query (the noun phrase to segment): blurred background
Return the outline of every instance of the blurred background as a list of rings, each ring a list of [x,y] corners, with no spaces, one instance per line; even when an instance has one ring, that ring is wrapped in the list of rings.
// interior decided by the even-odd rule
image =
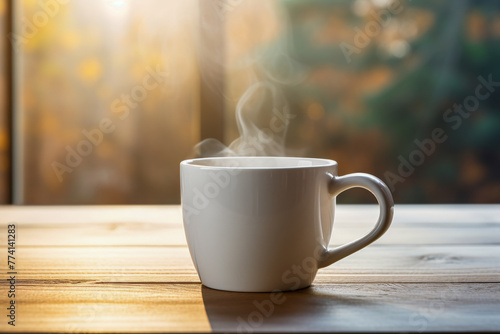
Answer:
[[[290,115],[284,142],[287,154],[336,159],[340,164],[340,174],[362,171],[376,175],[391,185],[396,203],[498,203],[500,199],[500,83],[500,36],[500,1],[490,0],[353,0],[170,0],[0,0],[1,43],[0,55],[0,204],[179,204],[179,161],[196,155],[195,145],[205,138],[215,138],[227,145],[240,136],[235,112],[238,102],[253,84],[265,82],[279,91]],[[373,203],[371,195],[354,189],[338,197],[341,203]],[[261,102],[259,113],[273,113],[273,106]],[[441,143],[432,139],[436,129],[441,130]],[[429,144],[422,149],[416,142]]]

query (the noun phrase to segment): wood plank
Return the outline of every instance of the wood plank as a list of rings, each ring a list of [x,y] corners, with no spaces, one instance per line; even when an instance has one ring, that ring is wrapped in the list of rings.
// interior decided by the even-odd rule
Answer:
[[[474,331],[498,331],[500,327],[500,303],[500,284],[453,284],[449,283],[433,284],[392,284],[377,283],[373,284],[325,284],[278,296],[269,294],[251,294],[222,292],[202,287],[203,300],[212,329],[217,332],[284,332],[288,331],[301,332],[369,332]],[[278,298],[278,302],[272,302]]]
[[[19,281],[43,284],[63,282],[118,282],[129,283],[160,282],[164,283],[179,282],[199,283],[199,279],[192,263],[187,247],[19,247],[16,252],[16,264]],[[447,282],[451,281],[472,282],[500,282],[500,246],[427,246],[423,247],[401,246],[379,246],[365,249],[329,267],[320,270],[314,283],[385,282]],[[0,256],[0,267],[6,267],[6,259]]]
[[[408,224],[415,224],[419,225],[424,224],[444,223],[453,225],[460,224],[483,223],[500,223],[500,205],[496,204],[456,204],[444,205],[441,204],[437,205],[395,205],[394,222]],[[336,219],[345,220],[352,223],[361,222],[367,223],[372,222],[378,215],[378,205],[337,205]]]
[[[146,245],[156,246],[169,245],[186,245],[182,222],[180,206],[134,206],[80,207],[0,207],[0,229],[4,229],[8,223],[14,222],[18,225],[19,245],[34,246],[83,246]],[[497,216],[494,220],[490,214],[477,214],[477,219],[468,216],[474,205],[463,213],[469,218],[468,222],[453,224],[438,214],[439,219],[425,212],[434,210],[423,206],[422,214],[416,215],[414,206],[402,206],[397,212],[393,225],[388,232],[371,247],[382,245],[431,245],[471,245],[500,244],[500,222],[496,222],[500,216],[500,206],[478,206],[482,208],[495,208],[492,213],[497,212]],[[377,208],[373,206],[339,206],[332,241],[332,246],[346,243],[362,236],[371,229],[377,216]],[[424,223],[408,222],[412,213],[419,217]],[[0,245],[5,245],[6,233],[0,233]]]
[[[0,224],[6,224],[11,222],[37,224],[55,224],[59,223],[70,224],[105,223],[182,223],[182,213],[179,205],[138,205],[134,206],[128,205],[121,205],[109,206],[103,205],[101,206],[0,206]]]
[[[187,245],[183,228],[179,223],[143,223],[131,222],[129,223],[96,223],[80,224],[52,223],[43,224],[17,223],[16,228],[18,232],[18,246],[135,246],[183,246]],[[6,233],[0,233],[0,245],[6,245]],[[7,224],[0,224],[0,230],[6,229]]]
[[[43,284],[25,283],[19,282],[16,289],[17,318],[15,327],[8,326],[5,321],[0,321],[0,331],[13,333],[18,332],[82,332],[86,333],[95,332],[117,333],[132,332],[210,332],[210,327],[203,304],[200,285],[191,284],[180,285],[176,284],[77,284],[71,283]],[[0,305],[7,305],[7,294],[1,294],[0,299]]]
[[[109,224],[87,224],[78,226],[63,224],[55,224],[47,226],[18,224],[18,229],[19,246],[141,246],[145,245],[154,246],[183,246],[187,244],[183,228],[179,226],[173,226],[166,224],[139,224],[131,223],[125,224],[111,223]],[[480,225],[476,228],[464,227],[443,227],[439,225],[427,228],[409,227],[393,227],[380,239],[369,247],[376,247],[384,245],[500,245],[500,227],[495,227]],[[362,236],[370,230],[372,226],[356,227],[335,226],[332,240],[331,247],[349,242]],[[0,233],[0,247],[5,247],[6,233]],[[0,225],[0,230],[4,230],[7,225]]]
[[[18,299],[19,311],[18,326],[8,329],[5,322],[0,322],[0,331],[19,332],[186,332],[206,331],[225,332],[270,332],[303,331],[307,332],[442,331],[494,331],[500,329],[500,303],[500,284],[448,283],[402,284],[395,283],[351,284],[324,284],[282,295],[238,293],[221,292],[203,287],[197,284],[136,284],[116,283],[92,283],[45,285],[18,283]],[[6,298],[2,293],[0,303],[5,306]]]
[[[9,222],[50,223],[129,223],[146,222],[151,223],[182,222],[182,213],[179,205],[164,205],[108,206],[0,206],[0,224],[5,224]],[[459,205],[396,205],[395,210],[394,222],[398,224],[413,224],[420,225],[424,223],[428,224],[439,223],[457,225],[455,224],[488,223],[500,224],[500,205],[488,204],[489,205],[461,204]],[[337,223],[360,224],[373,224],[378,214],[378,205],[337,205],[336,218]]]
[[[45,224],[17,223],[19,246],[141,246],[145,245],[154,246],[183,246],[187,244],[183,228],[180,223],[148,223],[128,222],[130,223],[68,223],[49,223]],[[487,244],[496,245],[500,244],[500,224],[494,226],[484,223],[461,224],[457,226],[446,224],[436,223],[427,226],[405,225],[395,222],[388,232],[378,240],[370,247],[376,247],[382,245],[482,245]],[[364,235],[371,230],[372,225],[359,225],[335,224],[331,246],[347,243]],[[0,233],[0,247],[5,247],[6,233]],[[7,223],[0,224],[0,230],[6,230]]]

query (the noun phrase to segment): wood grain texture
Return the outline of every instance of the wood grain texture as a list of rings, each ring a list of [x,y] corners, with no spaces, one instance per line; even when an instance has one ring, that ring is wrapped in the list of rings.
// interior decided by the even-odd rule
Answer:
[[[336,332],[411,332],[434,331],[486,331],[500,328],[500,318],[496,316],[500,310],[500,291],[497,284],[453,284],[449,283],[409,284],[392,283],[358,284],[338,284],[324,283],[300,291],[274,296],[266,294],[223,293],[202,287],[205,308],[213,330],[220,332],[281,331],[285,324],[288,331],[311,332],[331,331]]]
[[[21,278],[20,282],[45,279],[54,282],[94,282],[92,281],[134,283],[155,282],[184,282],[197,283],[199,280],[191,261],[187,247],[136,247],[119,246],[115,247],[18,247],[17,252],[17,268]],[[454,246],[372,246],[319,271],[316,282],[334,282],[338,283],[359,282],[426,282],[432,276],[432,282],[500,282],[500,246],[482,246],[466,247]]]
[[[138,246],[186,245],[182,222],[180,206],[95,206],[90,209],[84,206],[44,207],[25,207],[12,206],[0,208],[0,226],[13,222],[18,225],[22,245],[31,246],[113,246],[121,245]],[[492,244],[500,244],[500,214],[498,206],[488,205],[469,206],[465,205],[456,206],[457,214],[448,206],[443,206],[443,214],[433,206],[425,206],[419,211],[418,206],[406,205],[396,207],[394,221],[391,228],[382,238],[377,241],[375,245],[424,245],[428,244],[439,245],[452,244],[457,245]],[[378,214],[378,207],[370,205],[359,206],[339,205],[336,214],[332,245],[339,245],[353,240],[366,234],[373,226]],[[5,244],[6,234],[0,232],[0,246]]]
[[[205,332],[210,331],[210,325],[207,319],[199,284],[116,284],[95,282],[91,284],[77,283],[52,282],[40,281],[42,282],[20,283],[18,289],[19,318],[17,328],[7,328],[5,322],[1,324],[2,331],[11,332],[109,332],[115,333],[136,332]]]
[[[153,332],[372,332],[381,331],[404,332],[441,331],[500,331],[500,206],[400,206],[396,208],[395,222],[387,234],[373,245],[319,272],[311,288],[283,294],[228,293],[202,287],[190,258],[182,228],[180,207],[176,206],[100,207],[0,207],[0,250],[6,252],[6,224],[16,222],[18,238],[16,256],[16,302],[18,306],[17,326],[13,328],[4,320],[0,322],[0,332]],[[378,214],[376,206],[339,206],[332,245],[347,242],[367,232]],[[0,308],[7,304],[6,256],[1,255]]]
[[[301,331],[305,332],[400,331],[408,332],[427,331],[486,331],[500,328],[500,319],[497,315],[500,311],[500,291],[497,284],[445,283],[412,284],[392,283],[335,284],[331,283],[317,284],[307,289],[281,295],[221,292],[203,287],[198,284],[163,284],[101,283],[19,284],[19,325],[12,332],[22,331],[33,332],[184,332],[213,331],[218,332]],[[2,330],[10,330],[2,323]]]

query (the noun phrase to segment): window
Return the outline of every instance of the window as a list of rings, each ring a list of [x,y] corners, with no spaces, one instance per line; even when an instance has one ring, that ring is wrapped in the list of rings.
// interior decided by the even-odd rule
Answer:
[[[172,1],[150,0],[25,0],[17,2],[3,0],[0,8],[3,31],[14,43],[2,45],[1,95],[3,111],[0,115],[0,202],[9,202],[10,184],[15,204],[142,204],[179,203],[179,162],[198,152],[203,155],[221,154],[222,146],[213,141],[196,146],[203,139],[214,137],[226,145],[245,143],[239,131],[243,128],[259,130],[251,135],[250,153],[299,155],[329,158],[339,161],[341,174],[362,171],[377,175],[391,186],[397,203],[497,202],[500,197],[500,97],[499,86],[500,4],[494,1],[438,1],[372,0],[339,1],[241,0]],[[273,144],[281,145],[277,151],[259,141],[273,118],[280,117],[288,127],[272,132]],[[372,202],[370,195],[353,189],[338,200],[350,202]]]

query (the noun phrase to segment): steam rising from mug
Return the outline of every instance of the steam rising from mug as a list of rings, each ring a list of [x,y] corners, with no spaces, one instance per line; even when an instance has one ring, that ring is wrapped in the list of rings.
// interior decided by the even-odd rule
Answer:
[[[245,52],[243,57],[236,58],[224,55],[224,49],[214,47],[218,40],[211,35],[220,33],[217,29],[218,23],[207,18],[201,17],[201,27],[206,30],[203,35],[210,35],[199,42],[199,58],[202,65],[202,81],[216,94],[220,94],[227,102],[230,98],[223,90],[220,80],[230,71],[237,71],[239,80],[243,74],[248,87],[238,101],[235,112],[235,119],[238,131],[240,136],[227,146],[218,140],[212,138],[203,140],[194,147],[196,157],[249,156],[284,156],[292,154],[290,149],[285,149],[285,143],[290,121],[295,117],[291,112],[283,92],[285,86],[299,84],[304,77],[302,67],[290,56],[294,49],[287,29],[289,20],[277,6],[268,10],[280,18],[274,18],[280,25],[274,40],[268,41],[266,46],[261,45],[250,52]],[[252,15],[248,13],[255,4],[251,2],[241,2],[241,11],[228,12],[224,15]],[[224,47],[231,48],[236,41],[227,38]],[[226,18],[225,29],[231,29],[231,22],[227,22],[230,18]],[[263,2],[262,5],[269,6],[269,2]]]
[[[283,96],[275,86],[268,82],[257,82],[248,88],[248,89],[240,99],[236,108],[236,120],[240,137],[227,146],[215,139],[206,139],[199,143],[195,148],[199,156],[285,156],[287,152],[285,148],[285,141],[289,123],[294,116],[290,114],[288,105]]]

